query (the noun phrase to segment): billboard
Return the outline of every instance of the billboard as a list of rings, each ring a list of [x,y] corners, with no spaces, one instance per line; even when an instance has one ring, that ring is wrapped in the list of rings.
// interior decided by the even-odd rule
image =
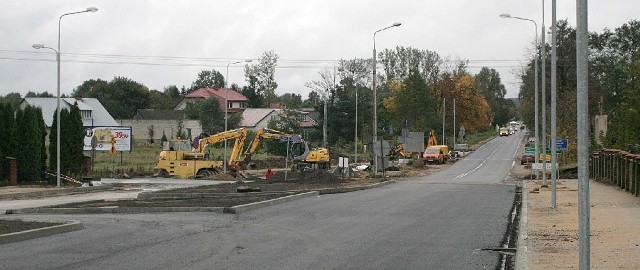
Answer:
[[[88,151],[92,151],[92,145],[95,146],[95,151],[112,151],[113,148],[116,151],[131,151],[132,147],[132,128],[129,126],[102,126],[100,127],[93,127],[85,128],[84,145],[83,150]]]

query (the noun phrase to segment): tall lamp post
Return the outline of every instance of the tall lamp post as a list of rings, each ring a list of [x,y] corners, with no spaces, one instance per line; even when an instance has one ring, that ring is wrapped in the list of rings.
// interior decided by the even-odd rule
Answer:
[[[538,91],[539,93],[538,86],[538,30],[537,23],[533,20],[525,18],[518,17],[512,16],[508,13],[499,14],[501,18],[508,18],[521,20],[528,21],[533,23],[535,27],[535,39],[536,53],[534,59],[535,78],[534,79],[535,83],[534,84],[535,91],[534,98],[535,99],[534,104],[534,109],[535,115],[534,119],[535,129],[535,142],[534,140],[535,148],[535,163],[537,163],[539,156],[539,140],[538,142],[539,135],[538,104]],[[546,150],[545,152],[545,159],[546,157]]]
[[[396,22],[391,25],[384,28],[378,30],[374,32],[373,37],[373,47],[372,70],[373,76],[372,80],[373,100],[373,142],[374,148],[377,141],[377,101],[376,78],[376,53],[375,38],[377,33],[388,29],[394,27],[398,27],[402,23]],[[374,169],[373,174],[375,175],[378,169],[377,158],[374,150]]]
[[[56,112],[57,116],[56,131],[56,175],[57,187],[60,187],[61,183],[60,178],[60,128],[60,65],[61,61],[60,57],[61,53],[60,48],[61,26],[61,21],[64,16],[89,12],[93,13],[98,11],[98,9],[94,7],[90,7],[82,11],[72,12],[63,14],[59,17],[58,38],[58,49],[56,50],[52,48],[44,46],[44,44],[34,44],[32,47],[35,49],[40,49],[45,48],[50,49],[56,52],[57,68],[57,101]]]
[[[228,106],[229,108],[228,99],[228,89],[225,89],[225,98],[224,119],[225,131],[228,131]],[[233,62],[227,64],[226,68],[225,83],[225,88],[228,83],[229,66],[235,64],[246,62],[252,62],[251,58],[246,60]],[[227,163],[227,142],[225,139],[224,144],[224,148],[223,173],[226,173]]]

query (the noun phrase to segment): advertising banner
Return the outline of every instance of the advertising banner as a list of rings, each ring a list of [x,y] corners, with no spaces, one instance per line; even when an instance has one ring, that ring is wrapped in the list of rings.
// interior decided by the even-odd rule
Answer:
[[[91,127],[85,129],[84,144],[83,151],[91,151],[94,147],[96,151],[111,151],[109,152],[117,151],[131,151],[132,147],[132,128],[129,126],[103,126],[101,127]]]

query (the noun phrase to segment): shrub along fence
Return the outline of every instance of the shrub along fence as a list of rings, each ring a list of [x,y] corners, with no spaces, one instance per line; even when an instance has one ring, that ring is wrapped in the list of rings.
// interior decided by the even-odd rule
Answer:
[[[630,153],[622,150],[614,149],[603,149],[592,154],[590,161],[590,175],[597,181],[614,184],[628,192],[632,193],[636,196],[640,196],[640,155]]]

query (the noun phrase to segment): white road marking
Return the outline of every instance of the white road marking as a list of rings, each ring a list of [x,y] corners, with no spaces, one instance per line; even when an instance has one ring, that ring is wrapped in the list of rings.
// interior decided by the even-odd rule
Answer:
[[[468,172],[461,174],[453,178],[455,179],[464,177],[470,173],[471,173],[477,170],[484,165],[485,162],[491,158],[500,147],[498,147],[489,155],[476,167],[472,170]],[[511,159],[502,159],[505,160],[513,160],[513,158]],[[487,144],[483,144],[479,149],[483,146]],[[501,146],[505,143],[503,142],[502,142]],[[516,153],[514,151],[514,158]],[[516,151],[517,153],[517,148]]]

